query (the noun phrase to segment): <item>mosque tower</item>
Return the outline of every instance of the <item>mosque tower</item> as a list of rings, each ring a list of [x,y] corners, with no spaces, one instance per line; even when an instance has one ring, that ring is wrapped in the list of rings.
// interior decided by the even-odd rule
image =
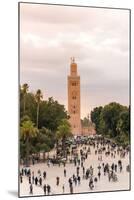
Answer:
[[[78,76],[77,71],[77,64],[75,62],[74,56],[72,59],[71,57],[70,71],[70,75],[68,77],[68,112],[70,117],[69,121],[71,125],[73,135],[76,136],[81,135],[81,127],[80,110],[80,76]]]

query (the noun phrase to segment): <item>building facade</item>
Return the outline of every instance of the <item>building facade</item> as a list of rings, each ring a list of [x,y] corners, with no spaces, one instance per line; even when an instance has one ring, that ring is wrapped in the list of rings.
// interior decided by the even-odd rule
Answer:
[[[82,129],[81,133],[83,136],[87,136],[94,135],[96,134],[95,127],[90,125],[86,127],[82,126]]]
[[[80,103],[80,77],[77,73],[77,65],[74,58],[71,58],[70,71],[70,75],[68,77],[68,109],[69,117],[70,115],[69,121],[71,125],[73,135],[77,136],[80,135],[81,135],[81,128],[80,111],[81,106]]]

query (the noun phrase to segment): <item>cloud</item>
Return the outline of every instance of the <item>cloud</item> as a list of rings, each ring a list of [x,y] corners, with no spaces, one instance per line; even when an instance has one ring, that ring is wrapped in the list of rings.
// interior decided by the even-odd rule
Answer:
[[[82,116],[86,115],[88,109],[98,105],[105,104],[110,101],[114,100],[126,105],[129,105],[129,98],[128,94],[129,88],[129,10],[89,8],[62,6],[58,6],[21,3],[20,12],[20,79],[21,83],[27,82],[32,90],[41,89],[45,95],[44,99],[52,96],[67,107],[67,76],[70,71],[70,57],[75,56],[78,67],[78,73],[81,77],[82,109]]]

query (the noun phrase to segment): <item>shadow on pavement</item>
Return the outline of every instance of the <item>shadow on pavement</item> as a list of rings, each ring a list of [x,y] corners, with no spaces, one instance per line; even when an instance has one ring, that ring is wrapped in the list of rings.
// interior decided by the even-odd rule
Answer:
[[[8,191],[9,194],[13,196],[18,197],[18,191]]]

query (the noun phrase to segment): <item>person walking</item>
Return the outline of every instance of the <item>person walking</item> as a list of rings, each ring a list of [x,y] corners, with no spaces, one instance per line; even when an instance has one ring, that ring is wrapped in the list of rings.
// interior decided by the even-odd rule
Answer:
[[[63,164],[64,168],[66,166],[66,162],[64,160]]]
[[[31,184],[31,176],[29,176],[29,184]]]
[[[35,185],[39,184],[38,183],[38,178],[36,176],[35,181]]]
[[[80,165],[80,159],[78,159],[77,163],[78,161],[78,165]]]
[[[60,179],[59,177],[56,177],[56,184],[58,187]]]
[[[40,186],[42,186],[42,178],[40,176],[39,181]]]
[[[77,176],[79,176],[79,167],[77,167],[76,170]]]
[[[51,189],[50,185],[47,185],[47,190],[48,196],[50,194],[51,190]]]
[[[109,171],[108,176],[109,183],[111,180],[111,173]]]
[[[23,178],[21,174],[20,179],[20,183],[23,183]]]
[[[22,171],[21,172],[23,177],[24,173],[24,169],[22,167]]]
[[[62,187],[63,192],[64,194],[65,188],[64,183]]]
[[[99,172],[101,168],[100,164],[99,163],[98,168]]]
[[[27,169],[25,167],[24,171],[25,177],[27,174]]]
[[[77,177],[78,181],[79,186],[80,185],[81,177],[79,176]]]
[[[96,183],[97,183],[98,180],[96,176],[94,179],[95,184]]]
[[[64,169],[64,177],[66,177],[66,169]]]
[[[99,170],[98,175],[99,180],[100,180],[101,172]]]
[[[122,172],[122,165],[120,165],[119,170],[120,168],[120,172]]]
[[[31,176],[31,171],[32,170],[28,169],[27,174],[27,176]]]
[[[43,178],[46,179],[46,171],[44,171],[43,174]]]
[[[72,181],[71,178],[68,179],[69,184],[69,186]]]
[[[92,190],[94,188],[92,176],[89,181],[89,188]]]
[[[73,185],[71,180],[70,184],[69,188],[70,186],[70,193],[73,194]]]
[[[32,184],[34,184],[34,170],[32,173]]]
[[[46,196],[47,188],[46,184],[45,183],[43,187],[44,193]]]
[[[30,186],[30,194],[33,194],[33,187],[31,183]]]
[[[85,175],[85,167],[83,165],[83,175]]]
[[[112,171],[114,171],[115,167],[114,163],[112,163],[111,168]]]
[[[78,165],[77,164],[76,157],[74,160],[74,166]]]
[[[115,164],[115,172],[117,172],[117,164]]]
[[[77,184],[77,177],[74,177],[74,181],[76,187]]]

